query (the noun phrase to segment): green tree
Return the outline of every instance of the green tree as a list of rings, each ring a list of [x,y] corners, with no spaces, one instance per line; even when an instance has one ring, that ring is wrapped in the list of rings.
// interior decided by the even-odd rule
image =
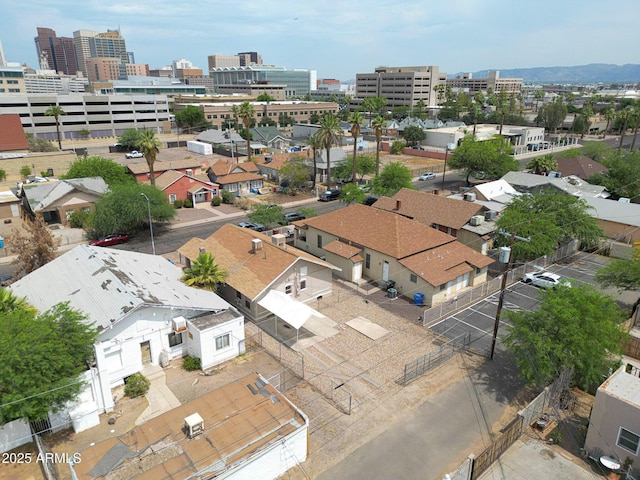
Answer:
[[[282,206],[275,204],[254,204],[251,206],[251,210],[247,213],[247,217],[251,222],[264,224],[266,228],[270,228],[271,226],[284,223],[284,211]]]
[[[62,150],[61,142],[60,127],[60,117],[67,114],[60,106],[52,105],[43,113],[47,116],[53,116],[55,120],[56,126],[58,145],[59,143],[59,149]]]
[[[140,134],[140,139],[139,150],[144,156],[149,168],[150,180],[151,185],[155,187],[155,175],[154,166],[161,144],[153,130],[143,130]]]
[[[420,119],[424,119],[426,115],[425,108],[425,103],[423,99],[420,99],[416,104],[413,110],[413,116],[418,118]]]
[[[102,177],[106,183],[110,186],[135,182],[135,178],[129,174],[124,166],[113,161],[113,160],[98,156],[91,156],[89,157],[76,159],[70,166],[67,172],[60,177],[63,179],[68,179],[94,177]]]
[[[30,152],[51,152],[56,151],[55,146],[49,141],[43,138],[35,137],[31,134],[26,134],[27,139]]]
[[[356,172],[360,177],[359,181],[362,182],[365,175],[369,175],[375,173],[376,160],[372,157],[368,155],[359,155],[356,160]]]
[[[368,118],[371,119],[373,112],[377,116],[383,116],[384,112],[383,111],[384,107],[387,105],[388,101],[385,97],[365,97],[362,104],[362,109],[366,112],[368,112]],[[407,111],[410,109],[407,107]]]
[[[406,127],[402,133],[403,138],[406,140],[409,145],[414,146],[420,143],[426,138],[426,134],[423,129],[418,126],[413,125]]]
[[[297,154],[291,156],[280,170],[280,178],[287,184],[287,188],[292,195],[295,195],[296,191],[306,185],[310,178],[309,169],[305,162],[305,158]]]
[[[122,146],[123,149],[131,151],[132,150],[139,150],[140,146],[140,133],[137,129],[133,128],[128,128],[118,137],[118,141]]]
[[[391,117],[396,120],[401,120],[409,116],[410,114],[410,107],[406,106],[396,106],[391,108]]]
[[[34,316],[37,315],[37,309],[28,303],[25,297],[18,297],[12,293],[12,291],[4,287],[0,287],[0,314],[4,315],[17,310],[24,310],[33,314]]]
[[[62,303],[39,315],[35,314],[32,308],[18,308],[0,316],[0,409],[0,424],[19,418],[24,418],[32,421],[46,418],[50,411],[57,411],[76,398],[82,388],[82,384],[77,377],[87,368],[87,364],[94,356],[93,345],[97,337],[97,329],[86,324],[86,315],[69,307],[68,303]]]
[[[261,102],[272,102],[276,101],[276,99],[267,93],[261,93],[256,99],[256,101]]]
[[[406,142],[401,140],[397,140],[392,143],[391,150],[391,154],[396,155],[402,154],[404,149],[406,146]]]
[[[7,238],[7,244],[17,255],[13,263],[17,266],[14,274],[18,277],[32,272],[56,258],[59,245],[60,245],[60,239],[53,236],[52,232],[41,218],[23,221],[23,230],[13,229]]]
[[[362,203],[366,198],[367,194],[357,184],[353,183],[349,183],[340,191],[339,201],[343,202],[347,204],[358,203]]]
[[[211,124],[205,118],[203,111],[198,107],[194,105],[189,105],[175,113],[175,118],[177,127],[184,130],[191,131],[203,129]]]
[[[620,327],[625,316],[612,298],[598,292],[590,284],[571,287],[559,287],[541,292],[540,307],[538,311],[525,310],[518,312],[508,311],[506,315],[510,324],[503,342],[514,356],[521,373],[526,380],[539,387],[546,385],[567,367],[573,369],[575,381],[581,388],[585,389],[600,384],[604,376],[619,363],[620,346],[626,335]]]
[[[90,227],[87,234],[91,239],[120,232],[131,233],[148,227],[148,205],[151,209],[151,216],[154,222],[164,222],[172,219],[176,216],[176,211],[162,191],[150,185],[138,183],[114,185],[109,193],[103,195],[97,200],[90,222]],[[146,200],[140,193],[145,193],[149,199],[149,206]]]
[[[558,165],[556,160],[553,154],[549,154],[533,158],[526,164],[526,168],[533,171],[533,173],[540,175],[541,174],[547,174],[552,171],[556,171],[558,169]]]
[[[353,150],[352,173],[352,183],[356,183],[356,171],[357,149],[357,142],[360,135],[361,130],[361,126],[364,124],[365,120],[360,112],[356,111],[351,114],[348,121],[352,124],[350,130],[353,140]]]
[[[537,119],[546,129],[550,131],[552,130],[554,134],[557,132],[557,128],[561,126],[567,114],[567,106],[563,103],[562,98],[558,98],[555,102],[543,106],[539,109],[539,113]]]
[[[623,197],[633,199],[637,199],[640,194],[640,153],[636,150],[632,151],[622,150],[614,150],[600,161],[601,163],[608,168],[608,172],[604,173],[600,172],[593,175],[588,179],[589,182],[606,187],[609,192],[619,197]]]
[[[253,120],[254,122],[255,111],[253,106],[248,102],[243,102],[239,107],[238,111],[238,115],[244,125],[244,129],[246,133],[247,151],[247,155],[248,161],[251,161],[251,145],[250,147],[251,139],[250,130]]]
[[[343,134],[343,132],[341,128],[339,119],[334,115],[330,113],[325,113],[322,118],[320,124],[320,128],[316,131],[315,135],[326,151],[327,159],[327,174],[326,183],[329,188],[331,187],[331,174],[330,151],[333,145],[339,141]]]
[[[316,216],[318,215],[316,210],[312,208],[308,207],[303,207],[305,208],[300,208],[298,211],[307,218],[311,218]]]
[[[383,130],[386,126],[386,122],[381,116],[377,116],[372,122],[371,126],[374,130],[375,135],[376,139],[376,149],[375,172],[376,177],[379,173],[379,169],[380,161],[379,162],[380,154],[380,145],[382,138]]]
[[[87,138],[91,137],[91,131],[87,129],[81,129],[76,132],[78,136],[79,136],[84,139],[89,139]]]
[[[4,169],[0,169],[0,181],[5,181],[7,177],[7,173]]]
[[[200,288],[211,291],[216,291],[219,284],[224,283],[229,273],[220,267],[215,261],[215,259],[210,252],[199,253],[197,258],[192,262],[190,267],[184,269],[184,273],[182,280],[186,285]]]
[[[596,272],[595,279],[603,288],[616,287],[619,292],[626,291],[636,291],[640,290],[640,255],[636,254],[633,259],[614,259]]]
[[[28,176],[32,174],[32,172],[31,168],[27,165],[24,165],[20,168],[19,173],[20,177],[23,179],[27,179]]]
[[[285,113],[280,113],[278,117],[278,122],[280,126],[281,127],[285,127],[292,126],[294,122],[294,119]]]
[[[589,207],[584,200],[550,188],[535,194],[524,194],[513,198],[509,203],[496,223],[498,229],[525,238],[529,238],[531,242],[514,242],[512,255],[514,259],[523,260],[529,260],[553,253],[559,244],[569,239],[577,239],[585,246],[595,246],[604,232],[597,226],[596,219],[589,214]],[[496,238],[496,246],[508,244],[510,238],[502,236]]]
[[[391,162],[384,167],[381,173],[370,182],[372,186],[371,192],[378,195],[391,197],[403,188],[413,189],[411,171],[400,162]]]
[[[458,147],[457,146],[449,158],[449,168],[462,170],[463,174],[466,178],[467,185],[471,185],[469,179],[472,175],[484,174],[484,177],[493,178],[499,178],[508,172],[518,170],[518,161],[510,155],[512,147],[507,140],[499,136],[495,136],[490,140],[478,141],[472,135],[467,135]]]

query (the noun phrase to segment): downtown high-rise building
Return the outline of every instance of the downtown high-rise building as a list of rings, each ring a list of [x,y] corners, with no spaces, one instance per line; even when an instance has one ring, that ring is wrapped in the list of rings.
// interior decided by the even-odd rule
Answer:
[[[79,70],[82,71],[85,77],[87,76],[87,59],[91,57],[90,48],[89,43],[90,39],[98,35],[98,32],[89,30],[79,30],[74,32],[73,33],[73,41]]]
[[[41,65],[46,64],[49,69],[68,75],[76,75],[78,68],[73,39],[69,37],[58,37],[53,29],[41,27],[37,27],[37,35],[34,39],[39,61]]]

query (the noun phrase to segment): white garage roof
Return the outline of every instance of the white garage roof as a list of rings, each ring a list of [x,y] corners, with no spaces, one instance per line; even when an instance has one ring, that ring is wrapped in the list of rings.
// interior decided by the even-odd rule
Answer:
[[[272,290],[261,300],[257,304],[268,310],[291,326],[297,330],[304,325],[306,321],[313,317],[321,318],[323,319],[327,317],[314,309],[303,303],[295,300],[288,295],[280,291]]]

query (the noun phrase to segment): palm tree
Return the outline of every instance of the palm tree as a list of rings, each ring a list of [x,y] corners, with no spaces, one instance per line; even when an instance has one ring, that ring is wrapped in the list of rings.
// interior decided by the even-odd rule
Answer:
[[[365,121],[363,115],[359,112],[355,110],[350,116],[348,121],[352,124],[350,129],[354,144],[353,147],[353,153],[352,176],[352,183],[356,183],[356,174],[357,164],[356,160],[357,154],[357,140],[360,134],[361,130],[361,125],[363,125]]]
[[[312,183],[312,187],[314,190],[316,186],[317,170],[317,152],[323,148],[323,144],[317,134],[314,134],[309,137],[308,142],[312,150],[313,156],[313,172]]]
[[[632,114],[634,108],[630,105],[627,105],[622,111],[618,113],[618,118],[622,119],[622,124],[620,132],[620,139],[618,147],[618,151],[622,149],[623,142],[629,118]]]
[[[633,151],[636,142],[640,120],[640,104],[636,104],[636,105],[632,107],[631,117],[633,118],[634,122],[634,133],[632,142],[630,147],[630,151]]]
[[[149,168],[150,182],[152,186],[155,186],[155,177],[154,166],[161,144],[159,140],[155,135],[154,130],[144,130],[140,133],[139,150],[144,156],[147,162]]]
[[[233,105],[231,108],[231,112],[232,112],[234,116],[234,121],[235,127],[237,130],[239,115],[239,106],[237,105]]]
[[[609,129],[611,122],[615,120],[616,116],[615,110],[611,104],[609,104],[606,108],[604,114],[607,121],[604,133],[603,137],[604,139],[609,131]]]
[[[333,113],[325,113],[320,122],[320,127],[316,133],[322,146],[325,148],[327,156],[327,177],[326,179],[327,187],[330,188],[331,171],[330,158],[330,150],[333,144],[338,142],[338,141],[343,134],[339,120]]]
[[[251,125],[254,119],[255,111],[253,106],[248,102],[243,102],[239,107],[238,111],[238,115],[242,121],[245,130],[247,145],[247,153],[248,161],[251,161],[251,147],[250,149],[251,136],[250,131]]]
[[[376,158],[375,175],[378,176],[379,174],[379,166],[380,164],[379,159],[380,145],[384,128],[386,124],[385,120],[381,116],[377,116],[373,121],[371,126],[374,130],[376,139]]]
[[[557,162],[553,154],[549,154],[542,156],[533,158],[526,164],[526,168],[534,171],[535,174],[547,174],[551,171],[555,171],[558,167]]]
[[[15,296],[9,289],[0,287],[0,313],[5,314],[9,313],[16,310],[22,310],[26,311],[30,313],[37,314],[37,309],[31,305],[27,302],[26,298],[20,297]]]
[[[67,114],[60,106],[52,105],[43,113],[47,116],[54,116],[56,124],[57,136],[60,151],[62,149],[61,145],[60,126],[59,117]]]
[[[185,269],[184,274],[181,279],[187,286],[193,286],[207,290],[216,291],[218,285],[224,282],[228,275],[228,272],[215,263],[215,259],[210,252],[199,253],[196,260],[191,263],[191,267]]]

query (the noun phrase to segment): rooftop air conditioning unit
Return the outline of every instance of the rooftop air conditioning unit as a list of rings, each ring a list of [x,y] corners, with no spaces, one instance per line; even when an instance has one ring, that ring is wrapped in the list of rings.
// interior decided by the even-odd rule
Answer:
[[[194,413],[184,419],[185,423],[185,429],[188,437],[193,438],[203,433],[204,431],[204,422],[202,418],[198,413]]]
[[[186,169],[186,175],[193,175],[193,170],[191,169]]]
[[[484,221],[484,216],[480,215],[476,215],[472,217],[471,218],[469,223],[473,226],[477,226],[481,225]]]
[[[463,197],[464,201],[473,202],[475,202],[476,198],[476,194],[472,192],[467,192],[469,193],[464,193]]]
[[[488,221],[496,220],[498,212],[494,210],[490,210],[486,212],[485,213],[485,220]]]
[[[182,332],[187,330],[186,320],[184,317],[180,316],[181,317],[177,317],[172,320],[172,325],[173,331],[177,333]]]
[[[285,244],[286,242],[286,236],[283,234],[275,234],[273,235],[272,236],[272,243],[276,245],[281,246]]]
[[[257,253],[257,252],[262,250],[262,240],[260,239],[252,239],[252,253]]]

